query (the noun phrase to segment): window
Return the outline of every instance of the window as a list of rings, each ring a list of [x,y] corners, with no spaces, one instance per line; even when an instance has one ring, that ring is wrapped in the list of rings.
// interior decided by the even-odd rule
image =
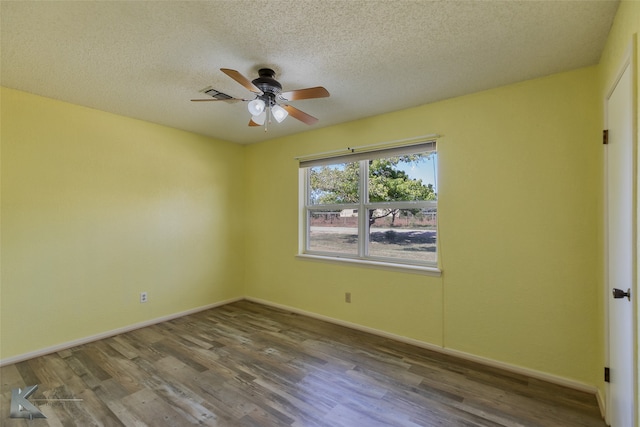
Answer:
[[[356,153],[335,157],[301,161],[301,188],[304,201],[302,212],[303,253],[321,256],[433,267],[437,267],[437,156],[435,142],[430,141],[406,147]]]

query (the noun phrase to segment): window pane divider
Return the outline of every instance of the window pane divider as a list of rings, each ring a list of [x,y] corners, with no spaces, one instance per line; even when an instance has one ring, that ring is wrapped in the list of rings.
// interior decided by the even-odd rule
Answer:
[[[403,209],[424,208],[437,207],[437,201],[399,201],[395,202],[372,202],[364,204],[364,208],[372,209],[381,208]]]
[[[343,204],[322,204],[310,205],[306,208],[311,211],[337,210],[350,209],[358,209],[361,205],[357,203],[347,203]]]
[[[361,160],[359,163],[359,178],[360,200],[360,207],[358,211],[359,215],[365,215],[363,219],[358,221],[358,255],[363,258],[368,256],[369,238],[369,222],[367,219],[367,211],[365,208],[369,193],[368,182],[369,169],[367,160]]]

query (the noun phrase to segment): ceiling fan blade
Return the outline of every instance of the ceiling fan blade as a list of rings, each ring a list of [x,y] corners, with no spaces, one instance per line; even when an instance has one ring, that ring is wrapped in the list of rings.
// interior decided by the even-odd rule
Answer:
[[[329,92],[323,87],[314,87],[284,92],[279,96],[288,101],[292,101],[296,100],[317,98],[328,97],[330,96]]]
[[[248,126],[254,127],[258,126],[262,126],[261,125],[255,122],[251,119],[250,120],[248,124]]]
[[[308,125],[312,125],[316,123],[318,119],[294,107],[289,105],[283,104],[282,107],[293,117],[307,124]]]
[[[191,101],[196,102],[202,102],[221,101],[233,102],[244,101],[250,101],[246,99],[233,98],[225,99],[209,98],[207,99],[191,99]]]
[[[221,68],[220,70],[227,75],[243,86],[248,90],[255,93],[262,95],[263,93],[259,88],[255,86],[252,82],[237,71],[231,69]]]

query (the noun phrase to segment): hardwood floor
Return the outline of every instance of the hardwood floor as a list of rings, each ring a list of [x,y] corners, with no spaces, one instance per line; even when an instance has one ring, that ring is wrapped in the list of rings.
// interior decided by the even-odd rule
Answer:
[[[99,341],[0,368],[1,398],[0,424],[4,426],[174,426],[197,425],[226,426],[363,426],[604,426],[594,396],[540,381],[284,311],[245,301],[241,301]],[[40,387],[29,399],[46,415],[48,419],[9,419],[11,389],[36,384]],[[77,402],[37,400],[37,399],[83,399]]]

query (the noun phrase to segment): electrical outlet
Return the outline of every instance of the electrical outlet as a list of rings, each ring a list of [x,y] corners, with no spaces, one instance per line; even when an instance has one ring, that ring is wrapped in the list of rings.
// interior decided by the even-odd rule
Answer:
[[[140,295],[140,303],[146,303],[148,300],[148,296],[147,292],[141,292]]]
[[[347,303],[351,303],[351,294],[350,292],[346,292],[345,295],[345,302]]]

